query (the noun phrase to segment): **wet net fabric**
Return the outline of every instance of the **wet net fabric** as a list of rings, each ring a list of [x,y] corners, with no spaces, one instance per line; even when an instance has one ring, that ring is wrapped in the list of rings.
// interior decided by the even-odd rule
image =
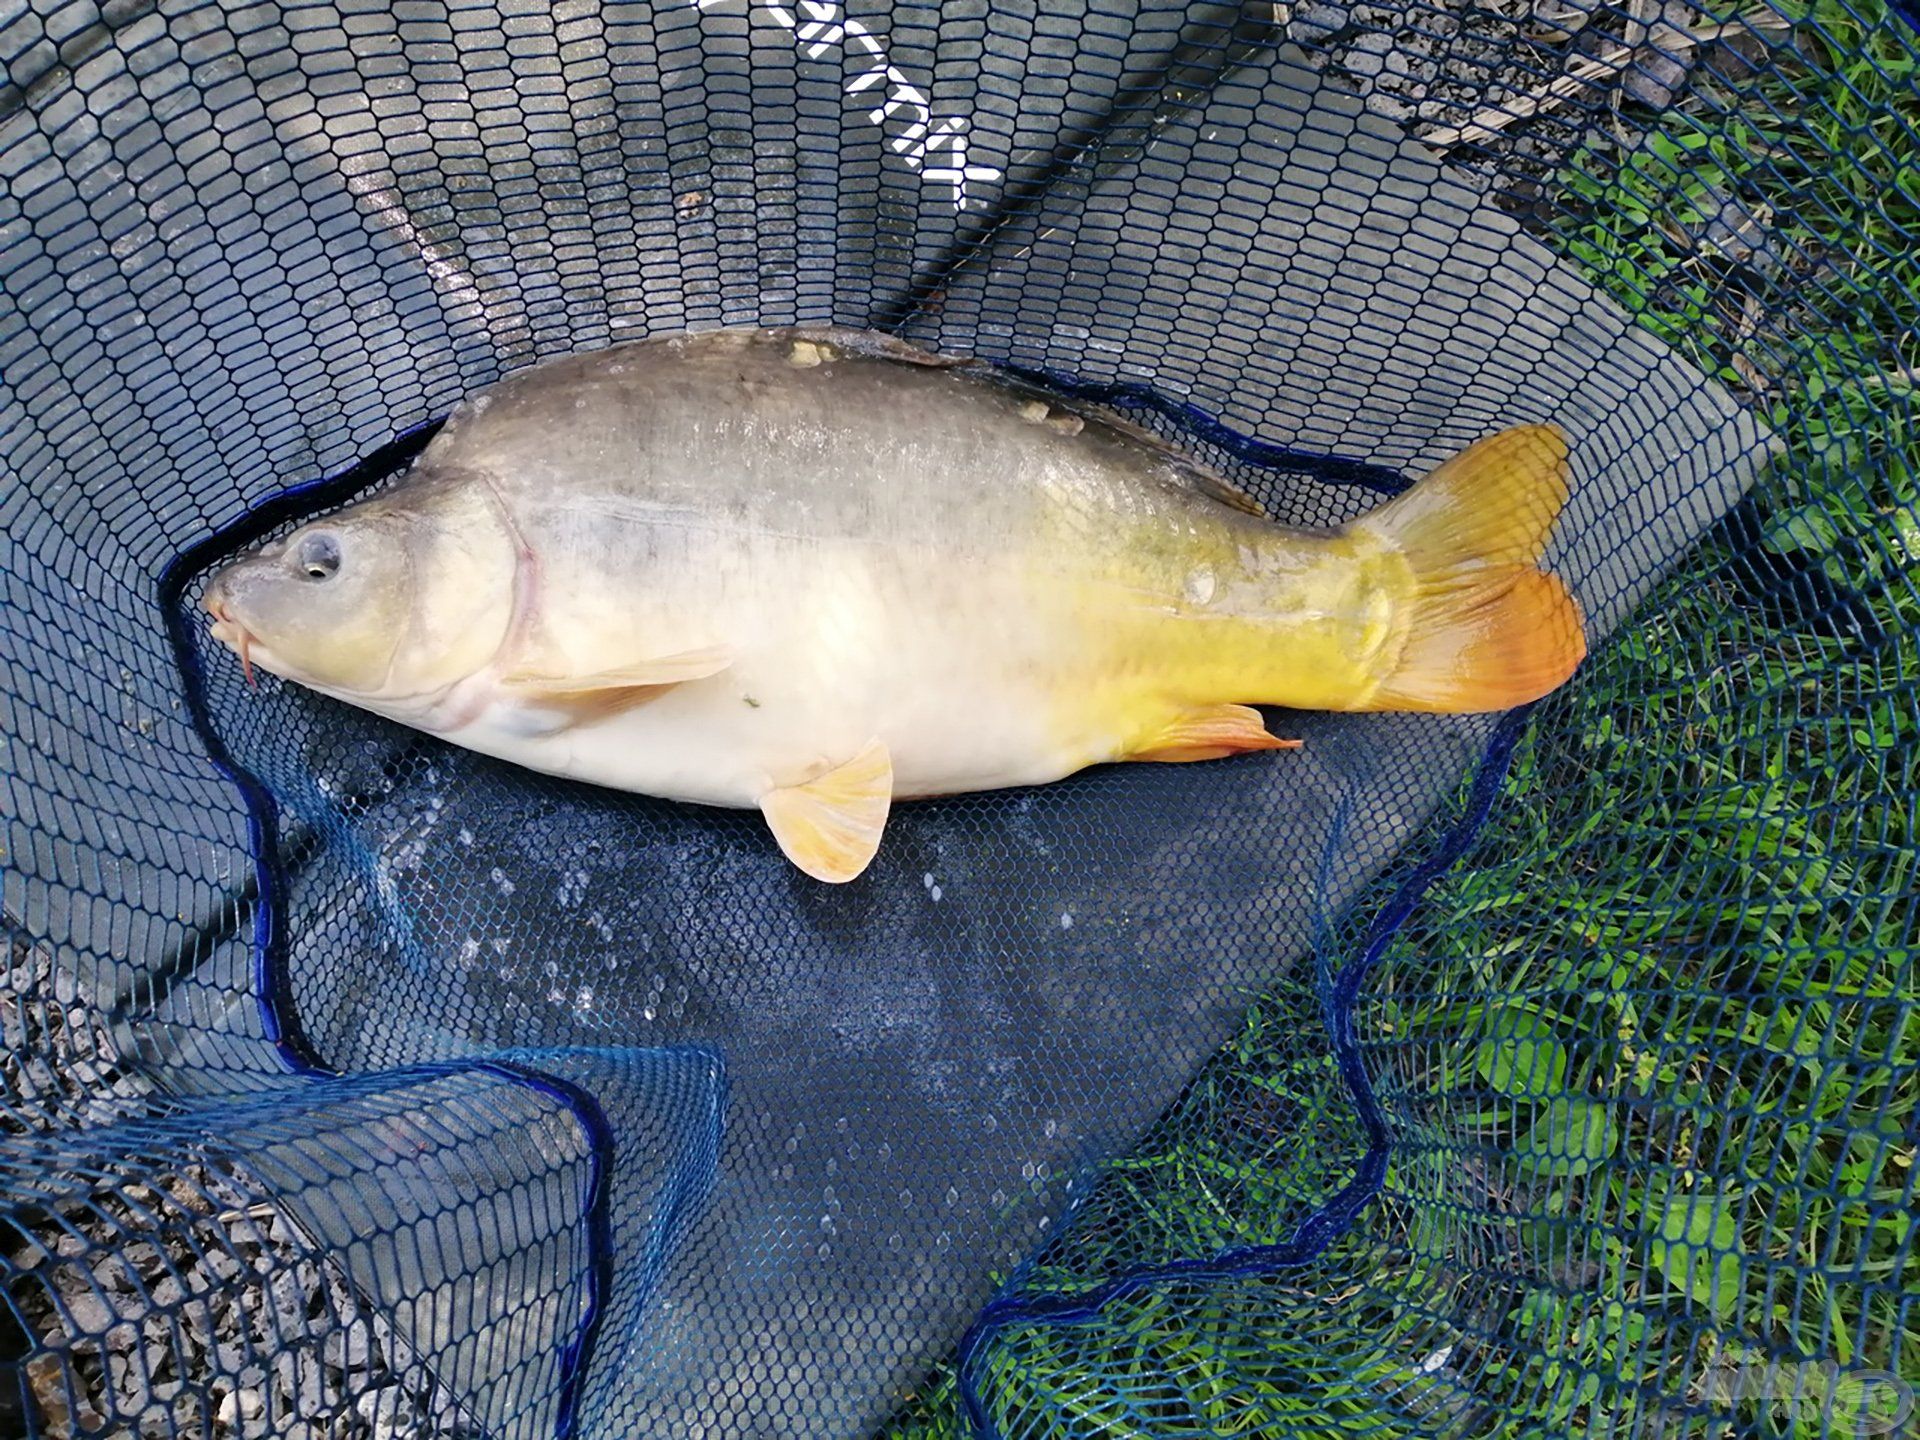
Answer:
[[[1867,1434],[1914,1384],[1912,959],[1913,735],[1914,584],[1913,335],[1838,361],[1871,388],[1780,402],[1642,313],[1686,276],[1641,274],[1571,220],[1579,175],[1609,179],[1587,127],[1637,124],[1573,88],[1523,156],[1493,148],[1499,110],[1543,85],[1506,21],[1409,7],[699,4],[31,5],[0,25],[0,633],[7,965],[0,1416],[41,1435],[910,1435],[1716,1434],[1787,1412],[1805,1435]],[[1581,598],[1596,656],[1570,689],[1529,714],[1465,718],[1280,716],[1303,750],[1205,765],[1112,767],[1043,789],[900,807],[873,871],[832,891],[793,873],[755,818],[613,794],[521,773],[267,679],[251,691],[194,606],[209,569],[238,548],[393,479],[463,395],[541,358],[686,328],[807,322],[879,327],[1111,405],[1222,468],[1279,520],[1321,526],[1360,514],[1481,434],[1550,419],[1571,437],[1575,491],[1548,558]],[[1912,134],[1783,116],[1763,139],[1727,124],[1752,206],[1835,205],[1817,172],[1859,171],[1835,230],[1915,213]],[[1847,309],[1911,316],[1912,258],[1865,242],[1754,270],[1752,344],[1788,358],[1806,319]],[[1377,35],[1430,34],[1465,136],[1439,149],[1411,138]],[[1778,95],[1777,60],[1835,17],[1755,27],[1726,93]],[[1843,31],[1885,66],[1917,43],[1892,13]],[[1638,173],[1650,226],[1683,170],[1671,155]],[[1754,764],[1726,736],[1797,737]],[[1874,438],[1836,450],[1837,414]]]

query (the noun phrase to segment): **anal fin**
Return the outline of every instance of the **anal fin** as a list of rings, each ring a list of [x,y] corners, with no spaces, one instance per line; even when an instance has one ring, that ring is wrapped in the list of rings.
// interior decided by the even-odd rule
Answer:
[[[866,869],[877,851],[890,809],[894,773],[887,749],[877,738],[850,761],[805,784],[776,788],[761,799],[761,810],[784,853],[797,867],[817,880],[838,884],[852,880]]]
[[[1300,748],[1301,740],[1276,737],[1268,732],[1258,711],[1246,705],[1229,704],[1193,709],[1177,717],[1140,748],[1125,756],[1125,760],[1174,763],[1210,760],[1247,752]]]

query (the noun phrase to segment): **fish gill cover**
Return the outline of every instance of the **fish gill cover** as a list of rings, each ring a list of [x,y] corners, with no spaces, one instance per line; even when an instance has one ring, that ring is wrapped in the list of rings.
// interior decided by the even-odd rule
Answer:
[[[31,5],[0,23],[0,414],[9,1044],[0,1398],[30,1433],[469,1435],[1242,1434],[1545,1434],[1776,1419],[1835,1436],[1891,1416],[1913,1374],[1911,976],[1913,753],[1912,431],[1914,151],[1875,75],[1914,77],[1912,37],[1891,15],[1577,11],[1537,17],[1332,6],[700,3],[266,8]],[[1554,421],[1572,438],[1573,495],[1549,557],[1586,611],[1597,659],[1565,696],[1508,717],[1290,716],[1304,750],[1200,766],[1103,768],[1047,788],[905,806],[869,874],[829,891],[791,872],[756,820],[537,778],[267,679],[254,693],[206,635],[194,602],[217,561],[394,475],[461,397],[541,358],[695,326],[873,325],[1113,404],[1222,468],[1281,521],[1332,524],[1503,425]],[[1857,43],[1847,119],[1784,119],[1773,101]],[[1816,244],[1776,221],[1796,208],[1832,216]],[[1814,770],[1807,734],[1861,758]]]

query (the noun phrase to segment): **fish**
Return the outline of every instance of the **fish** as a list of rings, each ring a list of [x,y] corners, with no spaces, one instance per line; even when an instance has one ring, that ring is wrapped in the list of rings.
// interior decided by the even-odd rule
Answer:
[[[202,594],[212,632],[243,664],[525,769],[680,802],[759,810],[781,850],[808,877],[851,882],[873,861],[894,802],[1049,783],[1106,762],[1192,762],[1290,748],[1253,706],[1340,712],[1481,713],[1527,705],[1566,683],[1587,654],[1581,606],[1540,560],[1569,494],[1568,438],[1555,424],[1517,425],[1477,440],[1403,492],[1346,524],[1312,531],[1278,524],[1218,472],[1113,412],[1059,396],[988,364],[932,353],[876,331],[796,326],[655,337],[545,360],[461,402],[406,474],[388,488],[305,524],[218,569]]]

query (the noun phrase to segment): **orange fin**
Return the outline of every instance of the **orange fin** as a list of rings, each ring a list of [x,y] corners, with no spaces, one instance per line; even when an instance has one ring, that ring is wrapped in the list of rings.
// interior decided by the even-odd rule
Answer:
[[[1372,531],[1403,554],[1412,571],[1414,589],[1398,664],[1364,708],[1445,713],[1500,711],[1538,699],[1566,681],[1587,654],[1583,620],[1576,600],[1562,582],[1537,566],[1569,491],[1568,442],[1557,426],[1529,425],[1503,431],[1469,446],[1402,495],[1356,523],[1355,529]]]
[[[761,809],[781,849],[796,866],[814,878],[830,884],[853,880],[868,866],[877,851],[891,805],[893,773],[889,754],[882,742],[874,740],[852,760],[805,784],[774,789],[761,799]]]
[[[1165,727],[1144,747],[1125,756],[1126,760],[1171,763],[1209,760],[1246,752],[1300,748],[1301,740],[1276,737],[1267,732],[1259,712],[1244,705],[1230,704],[1189,710]]]

